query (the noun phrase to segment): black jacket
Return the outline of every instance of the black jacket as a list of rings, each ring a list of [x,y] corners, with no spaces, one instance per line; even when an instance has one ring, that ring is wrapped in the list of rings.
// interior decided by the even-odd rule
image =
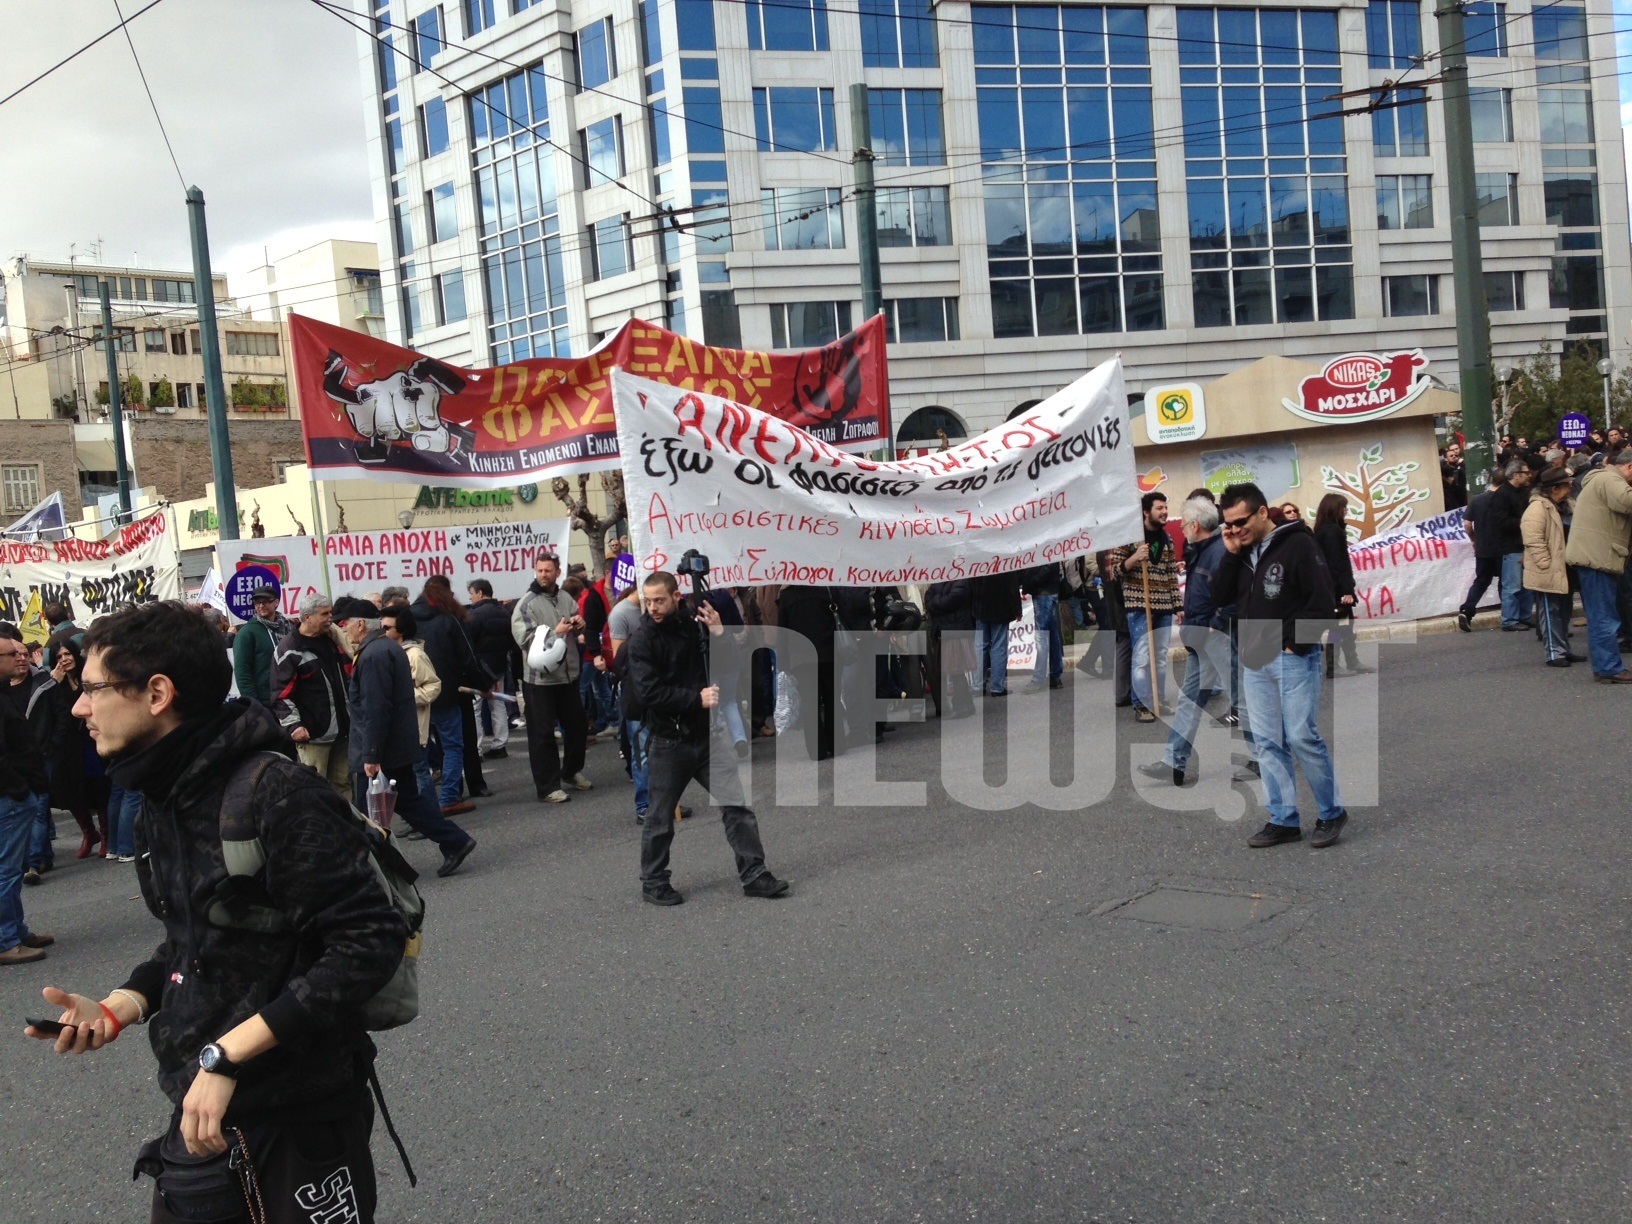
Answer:
[[[224,792],[236,768],[255,752],[290,753],[291,744],[268,710],[240,699],[189,723],[113,768],[115,782],[144,796],[143,810],[136,826],[137,873],[144,900],[165,928],[165,939],[124,985],[143,994],[153,1009],[149,1032],[163,1090],[179,1106],[192,1083],[199,1049],[258,1012],[278,1039],[278,1046],[245,1064],[226,1115],[228,1123],[304,1106],[309,1110],[363,1092],[373,1049],[356,1011],[394,975],[409,933],[374,872],[363,828],[333,789],[310,769],[286,759],[271,764],[261,778],[247,811],[222,812]],[[271,903],[288,921],[288,933],[270,934],[212,925],[208,917],[212,905],[233,895],[222,847],[223,832],[231,841],[258,839],[267,859],[263,872],[249,878],[261,904]]]
[[[463,623],[452,616],[435,608],[422,599],[410,606],[428,656],[442,683],[440,694],[432,703],[432,708],[442,710],[453,706],[466,697],[459,692],[460,685],[484,690],[491,682],[480,667]]]
[[[347,691],[353,720],[349,746],[351,772],[361,773],[365,764],[379,764],[387,771],[416,763],[421,752],[411,667],[402,646],[384,635],[383,630],[375,630],[365,639],[353,665]]]
[[[21,799],[30,794],[46,794],[47,785],[44,756],[37,747],[28,723],[21,715],[6,707],[0,709],[0,795],[13,799]]]
[[[509,611],[498,600],[486,599],[469,606],[466,627],[476,657],[494,680],[501,679],[507,674],[510,655],[514,645],[511,635]]]
[[[1197,543],[1187,542],[1185,552],[1186,579],[1180,640],[1189,649],[1201,649],[1207,641],[1208,631],[1226,629],[1235,613],[1229,602],[1232,592],[1221,590],[1217,585],[1218,570],[1226,553],[1221,535],[1216,533]]]
[[[1496,552],[1488,555],[1504,555],[1523,552],[1523,545],[1520,524],[1531,495],[1531,489],[1519,489],[1509,484],[1499,488],[1490,495],[1485,510],[1488,526],[1476,520],[1476,531],[1480,537],[1480,545],[1487,543]]]
[[[1254,564],[1250,548],[1239,553],[1225,552],[1214,584],[1220,605],[1232,594],[1240,627],[1240,655],[1243,665],[1258,669],[1269,665],[1283,649],[1304,655],[1319,648],[1321,631],[1331,625],[1336,601],[1332,581],[1311,529],[1301,521],[1277,527],[1264,542],[1263,553]]]
[[[975,626],[971,600],[970,579],[958,579],[929,586],[925,593],[925,610],[934,628],[941,630],[973,630]]]
[[[1327,566],[1336,598],[1355,596],[1356,586],[1349,551],[1346,527],[1341,523],[1326,522],[1314,530],[1315,537]]]
[[[777,614],[779,627],[802,636],[811,642],[819,656],[832,657],[834,653],[836,624],[828,587],[790,586],[782,587],[777,600]]]
[[[1059,595],[1064,578],[1061,565],[1057,562],[1043,564],[1026,569],[1020,573],[1022,591],[1035,597],[1040,594]]]
[[[1022,611],[1020,575],[1016,572],[973,578],[971,582],[972,610],[975,620],[988,624],[1006,624],[1020,618]]]
[[[619,655],[627,655],[626,672],[642,711],[644,723],[655,735],[695,742],[707,741],[708,715],[701,702],[701,692],[707,685],[701,642],[702,627],[694,620],[689,605],[681,602],[674,613],[659,624],[646,615]]]

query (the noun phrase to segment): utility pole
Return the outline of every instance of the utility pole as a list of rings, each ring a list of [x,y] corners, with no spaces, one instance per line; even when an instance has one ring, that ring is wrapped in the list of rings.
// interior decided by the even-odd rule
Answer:
[[[219,540],[236,540],[240,538],[228,427],[226,398],[222,368],[205,213],[205,201],[202,191],[195,186],[188,189],[186,195],[193,252],[195,285],[204,371],[212,464],[216,493]]]
[[[110,282],[106,279],[99,279],[99,290],[103,334],[109,389],[109,411],[112,426],[118,497],[121,522],[131,522],[133,508],[130,473],[124,442],[122,411],[122,390],[118,374],[115,348],[117,340],[112,323]]]
[[[863,321],[870,319],[883,310],[874,179],[874,156],[871,145],[869,90],[865,83],[850,85],[849,98],[852,122],[853,156]]]
[[[1442,105],[1446,136],[1451,212],[1451,229],[1463,430],[1466,439],[1465,470],[1470,493],[1487,485],[1494,452],[1491,368],[1488,309],[1483,278],[1463,10],[1458,0],[1441,0],[1436,12],[1441,57]]]

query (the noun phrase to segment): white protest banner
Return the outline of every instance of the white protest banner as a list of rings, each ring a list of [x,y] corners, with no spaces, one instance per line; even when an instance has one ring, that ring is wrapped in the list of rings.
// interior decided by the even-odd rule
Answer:
[[[168,512],[159,512],[129,524],[102,541],[87,541],[75,538],[50,542],[0,541],[0,619],[20,621],[34,596],[43,604],[62,603],[70,607],[76,622],[82,625],[132,603],[148,603],[181,597],[180,560]]]
[[[459,599],[465,599],[467,583],[476,578],[488,579],[498,600],[521,597],[534,579],[537,554],[547,550],[563,557],[569,541],[570,520],[562,519],[406,529],[328,536],[326,543],[330,595],[367,595],[389,585],[406,585],[412,598],[417,598],[426,578],[445,573]]]
[[[1028,673],[1034,670],[1038,656],[1039,644],[1035,618],[1035,608],[1031,595],[1022,595],[1022,617],[1009,625],[1008,651],[1007,667],[1010,673]]]
[[[1122,364],[1113,359],[1005,424],[948,450],[882,464],[847,454],[766,413],[722,399],[612,372],[634,555],[642,572],[672,568],[688,547],[708,556],[715,585],[799,584],[865,586],[928,583],[1011,571],[1135,541],[1142,529]]]
[[[250,566],[264,567],[277,578],[280,589],[280,608],[284,615],[293,618],[297,616],[300,603],[310,592],[325,592],[324,571],[319,551],[319,539],[309,536],[288,536],[217,542],[216,548],[217,569],[222,581],[228,580],[240,569]],[[229,609],[225,609],[232,620],[239,620]]]
[[[1457,509],[1350,546],[1349,552],[1356,585],[1355,622],[1368,623],[1414,620],[1456,613],[1473,579],[1475,570],[1473,545],[1462,529],[1462,511]]]

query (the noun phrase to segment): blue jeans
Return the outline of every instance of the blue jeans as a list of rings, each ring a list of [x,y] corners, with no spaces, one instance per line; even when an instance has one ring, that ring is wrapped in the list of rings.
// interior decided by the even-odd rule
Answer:
[[[1165,683],[1167,668],[1167,650],[1173,617],[1171,613],[1154,613],[1151,618],[1151,633],[1147,633],[1146,616],[1142,609],[1130,607],[1128,611],[1128,625],[1132,648],[1132,691],[1135,704],[1146,709],[1153,709],[1151,683],[1152,635],[1154,639],[1157,680],[1160,695],[1165,699]]]
[[[1187,647],[1186,663],[1179,705],[1173,716],[1165,761],[1168,766],[1181,772],[1186,769],[1205,706],[1220,691],[1215,687],[1203,687],[1203,655],[1196,649]],[[1210,674],[1206,679],[1211,682],[1217,678]]]
[[[617,720],[616,707],[606,673],[596,668],[592,660],[584,659],[579,680],[580,699],[588,718],[591,731],[595,731],[615,724]]]
[[[463,784],[463,763],[464,753],[462,709],[457,701],[442,707],[432,705],[429,719],[436,732],[442,748],[442,777],[440,787],[440,805],[445,806],[456,804],[459,800]]]
[[[1577,570],[1583,607],[1586,615],[1589,655],[1594,676],[1613,676],[1625,669],[1618,641],[1621,625],[1617,598],[1620,576],[1582,566]]]
[[[630,757],[630,772],[634,790],[634,807],[637,815],[645,815],[649,801],[649,755],[650,733],[640,721],[630,719],[625,724],[628,734]]]
[[[28,856],[29,867],[44,869],[54,866],[54,851],[51,843],[55,832],[47,795],[36,796],[36,808],[31,832]]]
[[[1284,651],[1265,668],[1243,668],[1243,688],[1272,825],[1299,826],[1293,760],[1300,764],[1315,798],[1320,819],[1332,819],[1343,813],[1330,753],[1319,731],[1317,721],[1323,673],[1323,652],[1318,648],[1301,655]]]
[[[30,794],[20,799],[0,797],[0,953],[15,947],[29,934],[21,903],[22,878],[27,866],[28,846],[40,799]]]
[[[109,832],[112,844],[108,849],[108,853],[123,856],[133,856],[135,852],[135,823],[141,809],[142,797],[139,792],[127,791],[113,785],[108,802],[108,818]]]
[[[1000,694],[1006,691],[1008,663],[1009,624],[976,621],[976,650],[979,661],[978,670],[983,691]]]
[[[1501,560],[1501,618],[1504,627],[1510,627],[1531,619],[1533,615],[1532,593],[1523,588],[1522,552],[1504,554]]]
[[[1063,637],[1060,624],[1058,595],[1039,594],[1032,597],[1034,609],[1037,640],[1037,656],[1033,672],[1033,683],[1042,684],[1045,678],[1054,682],[1063,678]]]

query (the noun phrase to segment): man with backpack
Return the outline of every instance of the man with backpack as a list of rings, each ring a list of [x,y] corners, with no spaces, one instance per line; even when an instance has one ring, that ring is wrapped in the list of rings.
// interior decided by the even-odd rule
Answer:
[[[75,706],[120,787],[143,795],[137,872],[145,902],[166,930],[157,951],[100,1000],[46,986],[43,996],[60,1011],[61,1032],[26,1031],[68,1054],[99,1049],[132,1025],[148,1023],[161,1086],[175,1107],[164,1135],[143,1147],[137,1168],[157,1178],[151,1220],[373,1220],[377,1188],[370,1148],[373,1047],[363,1012],[403,969],[411,924],[388,889],[366,826],[323,779],[294,761],[288,738],[265,707],[249,700],[226,701],[232,673],[219,632],[194,610],[175,601],[136,606],[98,620],[88,632],[81,695]]]

